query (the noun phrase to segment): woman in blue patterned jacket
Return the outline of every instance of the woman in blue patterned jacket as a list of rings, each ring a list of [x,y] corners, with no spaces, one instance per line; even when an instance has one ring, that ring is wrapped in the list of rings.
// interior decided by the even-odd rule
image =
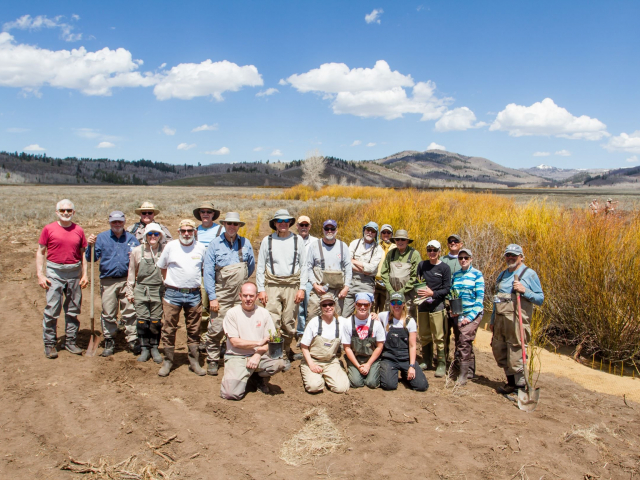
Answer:
[[[466,384],[468,379],[473,378],[475,373],[475,356],[473,350],[473,345],[478,327],[482,319],[485,283],[482,273],[478,270],[472,267],[472,253],[470,249],[464,248],[459,251],[458,260],[462,269],[454,274],[452,280],[452,288],[462,300],[462,314],[458,315],[450,314],[454,321],[455,345],[456,349],[455,357],[459,363],[459,373],[457,383],[462,386]]]

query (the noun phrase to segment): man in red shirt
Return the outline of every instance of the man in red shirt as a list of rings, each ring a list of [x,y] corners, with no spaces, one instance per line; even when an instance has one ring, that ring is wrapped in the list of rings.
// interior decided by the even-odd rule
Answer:
[[[47,304],[44,310],[43,323],[43,337],[46,357],[52,359],[58,356],[56,349],[57,337],[57,320],[63,308],[65,313],[66,333],[65,349],[74,354],[81,354],[83,350],[76,346],[76,338],[80,323],[77,318],[81,310],[82,290],[88,283],[86,261],[84,257],[87,241],[83,229],[71,221],[75,211],[73,203],[68,198],[57,203],[56,212],[58,220],[45,226],[42,231],[36,256],[38,284],[46,291]],[[43,269],[46,257],[46,270]]]

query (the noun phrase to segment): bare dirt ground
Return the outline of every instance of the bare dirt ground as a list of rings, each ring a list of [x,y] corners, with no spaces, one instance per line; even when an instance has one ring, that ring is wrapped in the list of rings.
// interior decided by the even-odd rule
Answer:
[[[221,377],[199,377],[188,371],[184,327],[178,332],[177,367],[168,378],[157,377],[158,366],[151,361],[140,365],[124,348],[124,340],[120,338],[115,356],[108,359],[76,357],[61,349],[58,360],[46,360],[42,352],[41,323],[44,294],[36,284],[34,256],[40,228],[14,225],[0,247],[0,332],[0,479],[149,478],[153,477],[72,473],[64,467],[90,470],[90,465],[69,464],[71,458],[113,472],[108,467],[123,462],[117,469],[138,473],[145,464],[148,472],[163,471],[165,478],[182,479],[419,478],[464,479],[560,478],[579,479],[609,478],[626,480],[640,475],[640,404],[611,395],[590,391],[569,379],[545,373],[540,377],[541,403],[536,411],[528,415],[493,390],[502,382],[502,374],[486,349],[477,348],[479,378],[459,392],[445,387],[445,381],[427,373],[431,388],[425,393],[414,392],[401,385],[398,391],[352,390],[341,396],[326,392],[315,396],[304,393],[297,362],[290,372],[273,377],[271,396],[252,391],[242,402],[223,401],[219,396]],[[345,441],[330,455],[320,456],[300,466],[290,466],[279,458],[281,446],[304,426],[304,413],[314,407],[323,407]],[[89,297],[86,289],[78,344],[87,347]],[[162,219],[174,230],[178,218]],[[105,229],[97,224],[88,231]]]

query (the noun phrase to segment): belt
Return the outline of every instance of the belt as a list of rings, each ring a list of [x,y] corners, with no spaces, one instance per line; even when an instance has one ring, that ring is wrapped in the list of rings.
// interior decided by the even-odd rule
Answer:
[[[170,289],[175,290],[181,293],[190,293],[198,291],[200,291],[200,287],[192,288],[179,288],[169,285],[165,285],[166,288]]]

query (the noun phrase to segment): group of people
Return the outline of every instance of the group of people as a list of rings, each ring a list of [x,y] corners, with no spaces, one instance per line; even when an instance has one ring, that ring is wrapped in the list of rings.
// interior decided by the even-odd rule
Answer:
[[[619,204],[619,201],[615,201],[614,202],[612,198],[608,198],[602,207],[601,206],[597,198],[592,200],[588,206],[590,211],[593,216],[597,215],[602,211],[604,211],[605,215],[609,215],[614,214],[618,204]]]
[[[119,210],[109,213],[109,230],[86,238],[83,229],[72,221],[76,209],[71,201],[64,199],[56,204],[57,221],[43,227],[36,258],[39,285],[48,291],[42,326],[46,358],[57,358],[57,319],[64,308],[66,328],[65,349],[74,355],[83,353],[76,343],[83,288],[88,284],[87,263],[99,260],[103,357],[114,355],[116,333],[123,329],[128,347],[142,363],[151,360],[162,365],[157,374],[167,377],[173,368],[176,336],[181,311],[185,316],[189,369],[198,375],[218,375],[221,360],[225,363],[220,396],[235,400],[243,399],[251,379],[262,392],[269,392],[269,377],[291,368],[291,362],[298,361],[305,390],[313,394],[327,389],[338,394],[358,387],[397,389],[400,376],[415,391],[426,391],[429,385],[424,370],[435,370],[435,377],[446,376],[451,331],[455,340],[453,363],[460,387],[475,376],[476,369],[473,343],[484,312],[485,283],[482,273],[473,266],[473,253],[456,233],[447,238],[448,253],[443,255],[441,243],[434,239],[427,243],[425,260],[413,246],[408,231],[370,221],[363,226],[362,235],[348,245],[338,238],[338,223],[330,218],[322,223],[322,238],[311,237],[311,219],[305,215],[296,219],[282,208],[268,221],[273,232],[261,241],[257,263],[250,241],[237,233],[244,224],[237,212],[229,212],[216,224],[222,213],[206,201],[193,210],[193,218],[180,221],[175,241],[166,227],[155,220],[160,210],[147,201],[134,211],[141,219],[125,230],[126,215]],[[516,297],[521,296],[526,342],[530,335],[529,325],[534,305],[541,305],[544,298],[538,275],[525,265],[522,247],[512,243],[505,250],[506,269],[497,277],[490,327],[493,332],[492,349],[498,365],[505,370],[507,383],[498,390],[507,395],[524,386],[524,379]],[[202,368],[199,356],[206,351],[206,369]],[[280,355],[270,348],[274,345],[282,347]],[[255,283],[248,282],[255,270]],[[302,353],[294,353],[294,343]]]

